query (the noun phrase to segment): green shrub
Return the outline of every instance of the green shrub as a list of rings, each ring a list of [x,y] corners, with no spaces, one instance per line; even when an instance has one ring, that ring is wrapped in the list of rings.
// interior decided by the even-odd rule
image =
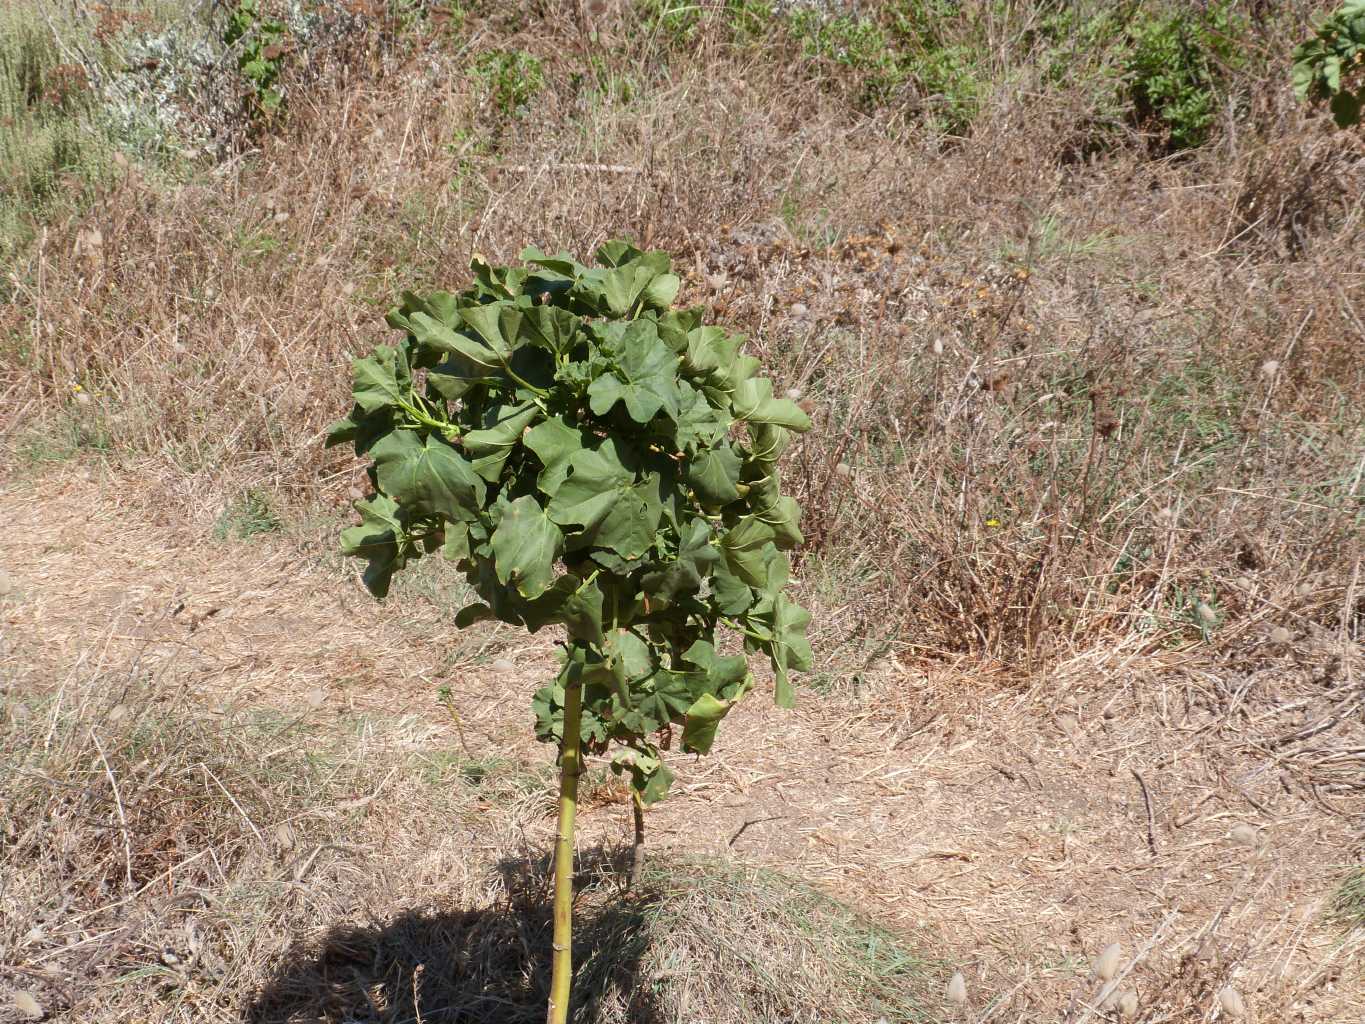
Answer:
[[[481,54],[475,59],[471,73],[482,85],[489,102],[498,113],[508,118],[521,116],[544,85],[544,75],[541,61],[524,51],[492,50]]]
[[[1337,125],[1344,128],[1360,123],[1365,101],[1365,0],[1348,0],[1345,4],[1319,26],[1313,38],[1299,45],[1293,53],[1293,84],[1299,98],[1328,103]]]
[[[1124,126],[1146,129],[1159,135],[1159,148],[1174,152],[1206,143],[1219,111],[1229,95],[1230,72],[1242,67],[1246,59],[1240,40],[1246,36],[1247,24],[1233,0],[1197,5],[1160,0],[1151,4],[1131,1],[1122,4],[1100,3],[1049,4],[1019,40],[1037,66],[1044,86],[1074,96],[1089,113],[1076,115],[1076,131],[1083,137],[1073,140],[1072,147],[1083,153],[1106,150],[1120,144]]]
[[[1176,4],[1137,8],[1127,26],[1123,66],[1134,122],[1157,125],[1165,133],[1167,146],[1174,151],[1204,144],[1226,94],[1227,72],[1242,63],[1240,39],[1245,38],[1245,20],[1235,10],[1234,0],[1223,0],[1205,5]]]
[[[229,10],[223,41],[227,48],[236,54],[237,66],[249,89],[247,100],[249,113],[253,116],[269,117],[281,112],[285,98],[280,82],[286,52],[287,28],[284,23],[263,13],[258,0],[238,0]]]
[[[387,320],[404,338],[353,362],[355,408],[329,432],[328,445],[348,442],[373,462],[368,471],[375,494],[356,505],[363,521],[342,534],[343,550],[368,561],[363,579],[378,597],[387,594],[394,572],[438,549],[461,570],[480,600],[455,615],[460,628],[488,618],[537,631],[552,624],[564,627],[560,674],[533,696],[539,739],[560,744],[560,826],[556,848],[554,974],[549,1021],[563,1024],[568,1009],[572,843],[583,751],[611,756],[611,769],[629,779],[637,810],[665,796],[672,778],[661,753],[675,741],[683,752],[707,754],[723,717],[754,686],[746,652],[766,654],[774,672],[778,704],[794,701],[788,669],[809,669],[808,614],[787,596],[791,565],[783,552],[802,543],[797,502],[782,495],[777,462],[792,432],[809,429],[810,419],[791,399],[775,397],[755,358],[740,353],[742,338],[702,322],[703,310],[671,308],[682,284],[666,254],[611,241],[598,250],[596,267],[527,248],[523,267],[493,267],[475,257],[473,286],[458,294],[406,295]],[[724,654],[718,628],[726,627],[746,653]]]

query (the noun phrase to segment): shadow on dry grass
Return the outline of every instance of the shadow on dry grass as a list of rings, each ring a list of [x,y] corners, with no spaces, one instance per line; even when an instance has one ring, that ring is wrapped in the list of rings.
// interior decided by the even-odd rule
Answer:
[[[473,909],[407,909],[386,920],[363,925],[344,922],[296,945],[274,966],[269,980],[244,1011],[248,1024],[292,1024],[303,1021],[369,1021],[463,1024],[483,1021],[530,1022],[543,1020],[549,987],[552,905],[545,887],[544,859],[507,858],[498,865],[508,895],[500,905]],[[616,1021],[661,1024],[670,1018],[656,990],[644,982],[642,960],[650,944],[650,925],[660,897],[658,885],[603,901],[603,892],[614,887],[609,879],[623,866],[612,852],[598,848],[579,856],[580,883],[596,878],[599,886],[579,894],[589,905],[576,915],[574,952],[577,974],[574,1020],[581,1022]]]

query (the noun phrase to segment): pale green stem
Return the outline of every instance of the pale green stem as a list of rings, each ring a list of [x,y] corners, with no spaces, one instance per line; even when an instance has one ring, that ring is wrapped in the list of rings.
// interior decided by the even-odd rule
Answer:
[[[560,762],[560,803],[554,865],[553,948],[551,990],[546,1024],[567,1024],[573,971],[572,958],[573,850],[578,781],[581,770],[580,742],[582,682],[566,673],[563,733]]]

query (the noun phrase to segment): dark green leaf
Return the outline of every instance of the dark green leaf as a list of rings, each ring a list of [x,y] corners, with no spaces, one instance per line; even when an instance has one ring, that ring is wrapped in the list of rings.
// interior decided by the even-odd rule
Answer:
[[[765,588],[768,582],[768,557],[766,549],[772,542],[775,535],[773,529],[756,517],[750,516],[741,520],[722,537],[720,545],[728,567],[742,581],[752,587]]]
[[[362,516],[362,523],[341,532],[341,548],[344,554],[366,559],[368,564],[362,576],[366,585],[377,598],[386,598],[393,573],[402,567],[406,559],[407,536],[398,505],[381,493],[368,500],[355,502],[355,506]]]
[[[412,331],[419,344],[437,351],[449,353],[456,361],[454,366],[461,367],[465,376],[480,376],[501,368],[502,362],[495,351],[479,341],[471,338],[423,312],[415,312],[409,318]]]
[[[483,602],[477,602],[463,607],[455,614],[455,625],[460,628],[466,628],[478,622],[495,619],[493,609]]]
[[[1362,101],[1362,96],[1347,90],[1335,93],[1330,102],[1330,108],[1334,116],[1334,120],[1338,127],[1347,128],[1359,123],[1361,119]]]
[[[687,464],[686,479],[704,505],[723,505],[735,500],[740,496],[736,486],[740,480],[741,461],[734,451],[726,446],[703,450]]]
[[[487,348],[498,356],[500,361],[507,360],[516,344],[524,312],[515,306],[507,303],[494,303],[485,305],[462,308],[459,312],[461,316]]]
[[[381,491],[412,512],[437,515],[448,520],[468,520],[476,517],[485,502],[485,484],[474,472],[470,464],[449,445],[434,436],[419,437],[414,430],[397,430],[388,434],[371,448]]]
[[[503,466],[513,449],[521,440],[523,431],[540,416],[540,409],[530,402],[519,405],[500,405],[493,408],[485,419],[485,427],[465,433],[461,439],[464,448],[473,458],[473,468],[479,476],[491,483],[498,481]]]
[[[615,441],[608,441],[596,450],[579,450],[570,454],[560,482],[548,508],[551,519],[561,525],[580,525],[590,532],[603,522],[616,502],[628,492],[634,481],[632,473],[623,466]]]
[[[634,321],[623,333],[614,352],[615,369],[596,378],[588,388],[591,410],[600,416],[609,412],[617,402],[623,402],[631,418],[637,423],[646,424],[661,411],[674,420],[678,418],[680,398],[676,380],[677,358],[658,336],[656,328],[647,321]]]
[[[526,495],[517,499],[506,509],[491,539],[498,580],[513,586],[524,598],[535,599],[549,589],[554,572],[554,564],[563,548],[563,533],[549,519],[534,497]]]
[[[554,417],[545,420],[524,434],[524,443],[539,459],[543,467],[537,478],[537,485],[541,492],[551,498],[555,495],[569,471],[569,460],[574,453],[585,449],[592,437],[580,428],[570,426],[563,418]]]
[[[408,384],[406,367],[399,363],[397,350],[389,346],[377,346],[372,355],[353,360],[354,394],[356,404],[367,412],[374,412],[386,407],[399,406],[405,403]]]

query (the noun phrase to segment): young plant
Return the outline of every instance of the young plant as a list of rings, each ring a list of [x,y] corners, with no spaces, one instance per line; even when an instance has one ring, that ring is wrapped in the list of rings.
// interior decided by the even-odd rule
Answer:
[[[1313,38],[1296,47],[1293,54],[1293,84],[1299,98],[1327,102],[1339,127],[1346,128],[1360,123],[1365,103],[1365,0],[1347,0],[1341,8],[1322,22]]]
[[[238,0],[231,8],[223,38],[226,46],[236,52],[238,69],[248,85],[247,102],[251,116],[270,117],[280,112],[284,104],[284,93],[278,84],[289,49],[286,24],[276,19],[268,17],[261,11],[259,0]]]
[[[707,754],[721,719],[754,684],[745,653],[723,653],[716,632],[725,626],[772,663],[779,706],[794,702],[788,670],[809,668],[808,613],[788,598],[789,563],[782,551],[802,543],[796,502],[781,493],[777,462],[792,432],[809,429],[808,416],[789,399],[775,397],[755,358],[740,353],[742,338],[703,322],[702,311],[672,309],[680,284],[666,255],[611,241],[598,250],[596,267],[527,248],[523,267],[494,267],[475,257],[473,286],[458,294],[408,295],[386,318],[403,336],[354,361],[354,410],[328,433],[328,445],[350,442],[368,459],[373,496],[356,504],[363,521],[342,534],[343,551],[368,560],[363,579],[377,598],[386,596],[394,572],[438,549],[462,571],[481,600],[456,614],[458,627],[493,618],[534,631],[553,625],[564,627],[559,677],[532,697],[539,739],[559,743],[560,807],[555,859],[554,956],[549,1022],[566,1021],[571,973],[572,850],[577,784],[585,753],[609,757],[612,770],[628,779],[638,809],[664,797],[672,779],[662,751]]]

